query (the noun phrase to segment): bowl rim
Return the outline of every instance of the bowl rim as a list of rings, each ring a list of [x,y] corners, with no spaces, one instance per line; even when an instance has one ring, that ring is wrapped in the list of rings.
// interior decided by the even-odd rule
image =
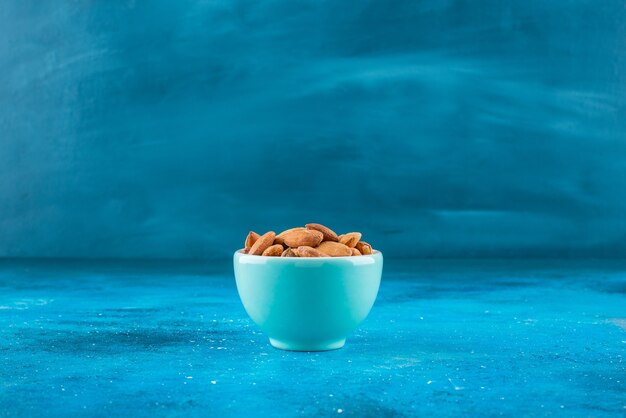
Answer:
[[[326,261],[335,260],[354,260],[370,258],[377,257],[382,257],[382,252],[378,250],[373,250],[373,253],[364,255],[358,256],[318,257],[276,257],[264,256],[245,254],[241,252],[245,248],[241,248],[236,250],[234,254],[235,257],[241,257],[246,256],[261,260],[292,260],[290,261],[299,260],[322,260]]]

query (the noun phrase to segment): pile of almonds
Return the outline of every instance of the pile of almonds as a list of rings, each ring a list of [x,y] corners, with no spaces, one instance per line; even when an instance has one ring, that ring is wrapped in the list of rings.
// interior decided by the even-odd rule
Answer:
[[[358,232],[351,232],[339,236],[332,230],[320,224],[311,223],[303,227],[291,228],[276,235],[274,231],[270,231],[262,235],[250,231],[245,241],[245,248],[241,251],[246,254],[279,257],[330,257],[372,255],[373,249],[367,242],[361,241],[362,234]]]

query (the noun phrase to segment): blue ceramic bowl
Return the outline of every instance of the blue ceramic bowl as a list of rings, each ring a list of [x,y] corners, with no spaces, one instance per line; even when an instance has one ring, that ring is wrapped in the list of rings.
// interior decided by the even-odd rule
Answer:
[[[379,289],[383,264],[383,254],[377,251],[370,255],[343,257],[314,258],[268,257],[247,255],[237,251],[234,255],[234,269],[238,292],[245,309],[250,317],[269,337],[271,345],[280,349],[300,351],[317,351],[341,348],[350,332],[365,319],[373,305]]]

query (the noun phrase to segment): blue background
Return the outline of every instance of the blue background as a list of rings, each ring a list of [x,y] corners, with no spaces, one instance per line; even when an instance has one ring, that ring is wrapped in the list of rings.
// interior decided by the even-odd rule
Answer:
[[[339,231],[357,230],[389,256],[625,256],[626,248],[626,9],[623,1],[370,1],[366,2],[118,1],[49,2],[10,0],[0,3],[0,257],[123,257],[207,258],[227,256],[240,245],[248,230],[276,230],[313,221],[325,223]]]

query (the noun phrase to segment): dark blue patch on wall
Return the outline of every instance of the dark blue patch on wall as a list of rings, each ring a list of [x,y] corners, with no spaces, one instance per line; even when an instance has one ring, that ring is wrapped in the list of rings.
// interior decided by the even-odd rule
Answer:
[[[242,2],[238,1],[54,2],[7,0],[0,5],[0,256],[57,257],[145,257],[194,258],[226,256],[240,245],[248,230],[280,229],[311,221],[326,223],[340,231],[361,230],[389,256],[626,256],[626,8],[623,1],[494,1]]]

